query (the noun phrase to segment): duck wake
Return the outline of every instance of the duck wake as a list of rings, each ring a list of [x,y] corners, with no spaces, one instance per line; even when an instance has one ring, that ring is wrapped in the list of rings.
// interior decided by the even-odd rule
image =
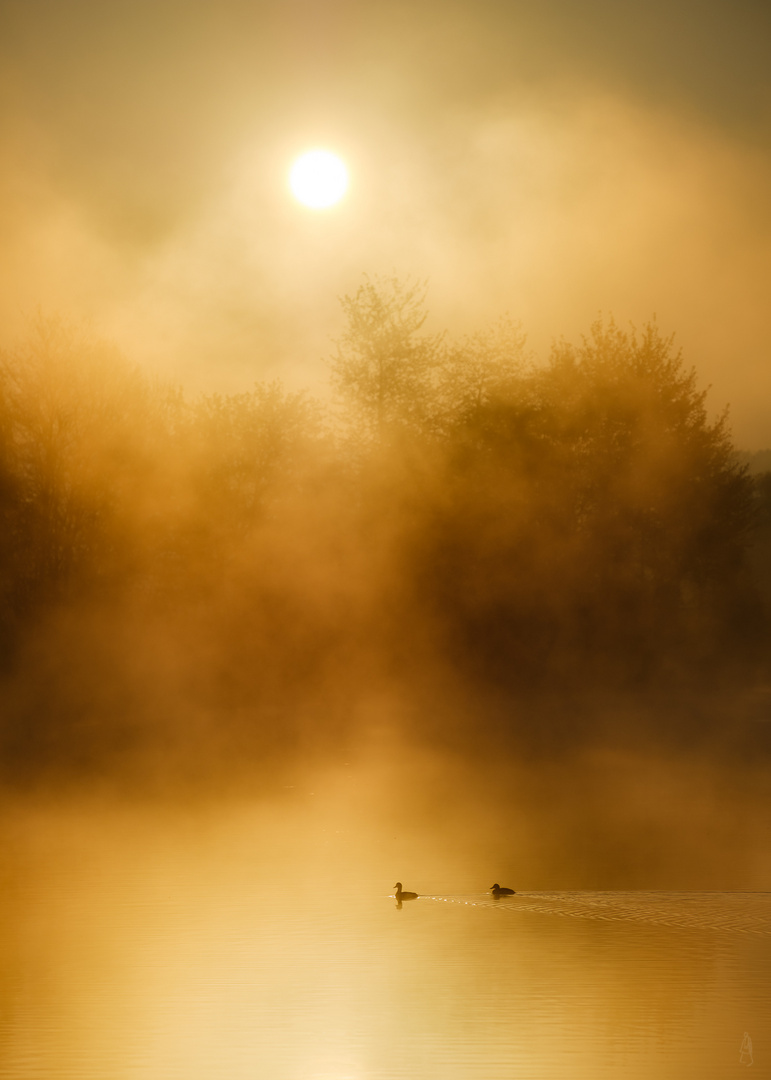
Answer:
[[[695,893],[636,891],[632,892],[525,892],[500,900],[485,896],[431,896],[424,899],[496,909],[511,914],[522,912],[593,920],[634,922],[680,929],[692,929],[721,932],[771,935],[771,893],[733,893],[729,892]]]

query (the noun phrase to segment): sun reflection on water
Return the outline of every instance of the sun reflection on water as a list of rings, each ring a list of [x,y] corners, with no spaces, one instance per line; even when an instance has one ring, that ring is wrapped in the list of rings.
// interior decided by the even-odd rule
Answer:
[[[644,1080],[653,1075],[716,1077],[734,1065],[743,1031],[751,1031],[756,1062],[771,1033],[771,939],[766,932],[771,898],[763,895],[632,893],[523,893],[497,900],[486,893],[455,893],[434,887],[398,914],[384,887],[378,843],[349,822],[342,848],[322,847],[318,833],[288,812],[282,817],[244,808],[221,816],[132,819],[130,815],[39,818],[40,829],[21,830],[16,890],[2,892],[1,1032],[5,1074],[15,1080],[103,1080],[107,1076],[140,1075],[150,1080],[208,1080],[218,1074],[237,1080],[265,1076],[273,1080],[509,1080],[513,1074],[546,1080],[561,1074],[603,1080],[619,1075]]]

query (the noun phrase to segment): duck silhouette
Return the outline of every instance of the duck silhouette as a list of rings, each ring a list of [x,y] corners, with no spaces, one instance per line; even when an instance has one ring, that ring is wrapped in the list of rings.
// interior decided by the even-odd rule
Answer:
[[[500,884],[495,883],[490,890],[494,898],[502,896],[515,894],[515,890],[498,885]]]
[[[407,891],[402,891],[402,882],[397,882],[395,886],[395,897],[398,903],[405,900],[412,900],[418,898],[418,893]]]

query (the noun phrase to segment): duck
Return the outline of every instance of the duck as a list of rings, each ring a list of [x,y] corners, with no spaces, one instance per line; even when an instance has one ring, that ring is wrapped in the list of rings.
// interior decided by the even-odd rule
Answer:
[[[404,900],[412,900],[418,898],[418,893],[407,891],[402,891],[402,882],[397,882],[395,886],[395,896],[398,903]]]
[[[515,895],[515,890],[498,885],[500,884],[495,883],[490,890],[492,894],[495,898],[506,895]]]

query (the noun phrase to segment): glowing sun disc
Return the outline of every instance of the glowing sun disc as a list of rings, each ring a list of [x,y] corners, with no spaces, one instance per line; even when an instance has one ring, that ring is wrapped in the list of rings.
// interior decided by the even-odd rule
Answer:
[[[297,159],[290,170],[289,179],[290,188],[297,199],[306,206],[314,209],[328,207],[339,201],[346,192],[348,185],[348,176],[346,168],[341,159],[331,152],[321,149],[315,149],[307,152]]]

